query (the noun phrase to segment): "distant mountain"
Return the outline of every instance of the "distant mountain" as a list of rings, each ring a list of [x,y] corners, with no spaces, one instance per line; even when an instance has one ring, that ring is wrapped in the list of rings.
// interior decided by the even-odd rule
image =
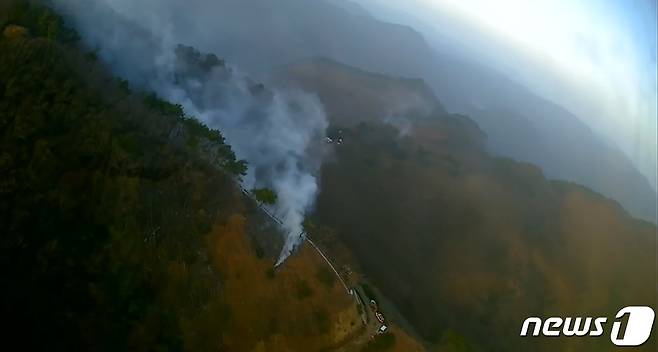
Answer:
[[[524,319],[529,316],[609,315],[629,304],[655,304],[655,225],[631,217],[615,202],[577,184],[548,180],[536,166],[490,155],[484,148],[485,136],[469,117],[446,113],[421,81],[395,78],[374,74],[326,60],[313,60],[289,66],[278,74],[306,90],[317,93],[327,110],[332,129],[340,128],[342,144],[333,144],[333,155],[322,167],[320,193],[312,221],[331,228],[355,255],[366,274],[388,298],[392,300],[417,331],[439,351],[550,351],[563,350],[596,351],[606,350],[610,343],[608,339],[520,338],[518,332]],[[392,96],[393,91],[406,96],[425,97],[397,115],[398,125],[388,118],[400,101]],[[655,350],[655,337],[641,348],[646,351]]]
[[[550,178],[557,178],[581,183],[619,202],[634,216],[655,222],[656,194],[644,176],[638,172],[629,159],[592,132],[575,116],[564,109],[532,93],[526,88],[492,69],[463,56],[462,50],[446,42],[444,47],[432,48],[419,33],[409,27],[380,21],[363,13],[363,9],[352,3],[337,4],[339,0],[327,1],[283,0],[275,2],[260,0],[221,0],[216,5],[213,36],[194,35],[193,17],[187,17],[184,10],[172,24],[181,34],[189,33],[189,42],[202,49],[218,52],[250,71],[265,74],[268,70],[300,60],[316,57],[324,57],[367,70],[397,76],[422,78],[430,85],[447,110],[468,115],[481,125],[488,137],[487,145],[495,153],[538,164]]]
[[[367,16],[370,17],[371,15],[366,9],[356,2],[349,0],[325,0],[331,4],[344,9],[355,15]]]
[[[324,58],[318,58],[293,63],[283,67],[275,73],[276,80],[307,90],[317,93],[333,123],[346,126],[353,125],[366,121],[381,121],[398,116],[425,116],[434,112],[445,113],[446,111],[434,94],[431,88],[422,79],[400,78],[392,78],[383,74],[371,73]]]

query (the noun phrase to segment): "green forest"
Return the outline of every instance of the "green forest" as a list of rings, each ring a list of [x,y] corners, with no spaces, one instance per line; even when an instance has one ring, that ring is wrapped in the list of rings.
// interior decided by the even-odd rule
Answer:
[[[179,320],[183,317],[193,319],[205,309],[210,296],[217,293],[217,273],[205,270],[209,260],[199,249],[212,223],[220,220],[234,199],[234,179],[246,173],[246,162],[237,159],[219,131],[212,130],[185,114],[181,106],[168,103],[151,92],[136,92],[123,80],[113,77],[92,52],[85,51],[75,30],[66,27],[62,19],[47,8],[24,1],[0,4],[2,35],[0,39],[0,199],[0,254],[3,295],[1,312],[6,323],[3,344],[21,346],[22,350],[174,351],[183,349]],[[180,260],[200,277],[190,277],[183,282],[173,281],[168,272],[168,263]],[[214,327],[220,330],[230,317],[225,307],[217,306]]]

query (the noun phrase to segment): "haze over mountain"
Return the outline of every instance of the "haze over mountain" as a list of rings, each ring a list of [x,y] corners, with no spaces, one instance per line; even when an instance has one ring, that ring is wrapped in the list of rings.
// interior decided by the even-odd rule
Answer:
[[[614,0],[587,1],[581,0],[562,1],[542,0],[525,1],[511,0],[490,1],[484,0],[356,0],[379,18],[412,26],[422,32],[431,44],[440,49],[448,39],[468,48],[468,56],[499,70],[543,96],[568,109],[595,131],[623,151],[656,189],[656,167],[658,147],[656,132],[658,128],[657,35],[658,9],[655,0],[618,1]]]
[[[188,43],[202,50],[216,52],[246,70],[258,76],[266,76],[270,70],[296,61],[313,57],[325,57],[370,71],[424,79],[449,111],[463,113],[473,118],[487,134],[487,146],[495,153],[538,164],[549,177],[577,182],[618,201],[634,216],[656,222],[656,193],[649,181],[622,152],[591,131],[579,118],[557,105],[540,97],[498,72],[478,62],[478,57],[464,57],[469,51],[451,41],[440,42],[445,46],[434,49],[414,28],[383,22],[366,14],[362,7],[350,3],[338,5],[339,1],[284,0],[275,2],[260,0],[235,1],[231,0],[214,1],[192,0],[183,4],[173,1],[141,1],[137,3],[119,0],[105,0],[117,11],[128,18],[137,19],[145,17],[167,19],[166,26],[178,41]],[[140,22],[147,29],[154,30],[165,24],[159,20]]]

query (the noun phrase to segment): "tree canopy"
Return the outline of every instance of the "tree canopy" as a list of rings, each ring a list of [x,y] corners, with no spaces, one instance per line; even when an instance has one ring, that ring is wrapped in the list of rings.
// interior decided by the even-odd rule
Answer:
[[[268,188],[254,188],[256,189],[252,189],[251,193],[253,194],[257,201],[258,201],[265,204],[272,205],[276,203],[278,198],[277,194],[272,190]]]
[[[209,260],[202,250],[212,223],[232,212],[234,177],[246,173],[246,162],[237,159],[219,131],[210,129],[195,119],[186,115],[180,106],[166,102],[153,94],[133,91],[127,81],[112,76],[103,65],[76,43],[77,35],[50,9],[25,1],[13,1],[0,27],[0,34],[10,25],[27,28],[27,35],[0,37],[0,230],[0,275],[5,283],[1,294],[0,313],[12,323],[3,336],[9,336],[8,346],[20,343],[24,350],[92,350],[107,351],[130,350],[182,350],[184,335],[181,319],[195,325],[205,313],[215,316],[212,327],[221,335],[231,319],[227,306],[217,299],[216,286],[220,279],[216,273],[208,271]]]

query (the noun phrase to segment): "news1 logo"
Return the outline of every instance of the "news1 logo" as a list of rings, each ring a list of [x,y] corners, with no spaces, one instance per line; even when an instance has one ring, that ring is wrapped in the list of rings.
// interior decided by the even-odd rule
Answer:
[[[532,336],[539,336],[540,332],[544,336],[559,336],[561,335],[570,337],[574,336],[578,337],[589,336],[602,336],[605,332],[605,328],[608,318],[604,317],[600,317],[596,318],[590,317],[581,318],[581,317],[572,318],[550,317],[544,320],[537,317],[531,317],[524,320],[521,330],[520,336],[527,336],[531,326],[533,327]],[[645,306],[630,306],[622,309],[617,313],[613,322],[610,334],[610,339],[613,344],[617,346],[639,346],[646,342],[650,337],[655,316],[655,312],[652,308]]]

